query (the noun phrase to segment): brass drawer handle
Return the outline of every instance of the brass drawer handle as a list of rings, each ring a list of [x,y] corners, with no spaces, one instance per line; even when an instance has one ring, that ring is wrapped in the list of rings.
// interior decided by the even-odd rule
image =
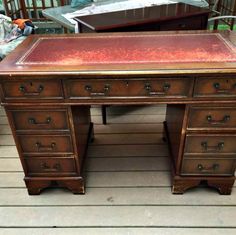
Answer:
[[[45,162],[41,164],[41,168],[45,171],[50,172],[54,172],[61,171],[61,165],[58,163],[55,164],[51,167]]]
[[[217,152],[223,150],[224,146],[224,142],[220,142],[215,146],[209,146],[207,142],[203,141],[205,142],[201,142],[201,145],[205,153],[206,152]]]
[[[163,85],[162,90],[163,91],[152,91],[152,88],[150,83],[146,83],[145,85],[145,89],[148,93],[148,95],[158,95],[163,96],[161,95],[166,95],[169,90],[171,86],[170,84],[166,83]]]
[[[22,84],[19,88],[19,91],[23,93],[24,95],[29,96],[39,96],[44,89],[43,85],[39,85],[39,86],[35,92],[28,92],[25,86],[23,85]]]
[[[212,165],[213,166],[207,168],[202,165],[203,164],[199,164],[198,163],[197,168],[200,172],[206,172],[204,173],[215,171],[217,171],[219,168],[220,167],[219,164],[215,163]]]
[[[89,92],[91,96],[106,96],[110,90],[110,86],[109,84],[105,84],[103,90],[105,91],[101,92],[93,92],[93,89],[91,85],[85,85],[85,90]]]
[[[40,142],[36,142],[35,145],[38,149],[38,151],[54,151],[56,146],[56,143],[54,142],[53,141],[50,145],[46,146],[42,145]]]
[[[30,124],[37,125],[47,125],[51,123],[52,119],[51,117],[47,117],[45,121],[46,122],[38,122],[34,119],[36,118],[29,118],[28,121]]]
[[[223,120],[214,120],[211,115],[208,115],[206,118],[209,124],[214,125],[221,125],[227,123],[230,119],[230,115],[226,115],[221,119]]]
[[[219,93],[228,94],[232,92],[236,89],[236,83],[233,85],[232,86],[230,89],[221,89],[220,87],[220,83],[216,82],[217,83],[213,83],[213,87],[215,88],[216,93]]]

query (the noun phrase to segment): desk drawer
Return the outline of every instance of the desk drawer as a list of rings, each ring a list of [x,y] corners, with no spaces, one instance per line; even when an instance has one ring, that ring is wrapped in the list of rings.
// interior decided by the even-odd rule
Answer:
[[[207,16],[202,16],[204,17],[195,16],[197,17],[193,17],[183,18],[179,20],[173,20],[161,23],[160,24],[160,31],[175,30],[198,30],[205,29],[206,27]]]
[[[230,78],[224,77],[226,78],[197,78],[195,83],[194,92],[194,96],[197,97],[236,97],[236,78]]]
[[[232,156],[236,157],[236,136],[234,135],[187,135],[186,138],[184,153],[187,154],[199,154],[203,153],[203,158],[207,152],[207,154],[212,154],[212,156],[216,156],[218,153],[219,155],[218,156],[220,156],[225,153],[232,154]]]
[[[221,175],[230,176],[234,175],[235,169],[235,165],[236,161],[233,159],[188,159],[184,159],[182,165],[181,175]]]
[[[62,176],[69,175],[75,175],[76,173],[76,167],[74,158],[28,158],[24,160],[27,168],[27,171],[29,175],[39,175],[37,174],[44,175],[64,175]]]
[[[14,123],[16,131],[30,131],[34,130],[41,131],[48,130],[46,131],[55,130],[62,130],[69,131],[69,128],[68,113],[66,109],[62,110],[51,110],[53,109],[46,110],[32,109],[34,110],[26,109],[22,109],[18,110],[10,110]]]
[[[40,155],[47,154],[73,154],[73,149],[71,136],[69,135],[65,135],[61,136],[57,135],[19,135],[18,137],[19,141],[23,154],[36,154]]]
[[[156,79],[129,79],[125,80],[117,79],[81,80],[72,80],[66,81],[66,97],[72,99],[80,98],[113,97],[122,97],[126,96],[131,97],[148,97],[146,96],[155,97],[186,97],[191,95],[192,82],[192,78],[170,78],[172,79],[164,78],[160,78]]]
[[[23,81],[5,81],[2,86],[5,99],[7,100],[14,99],[26,100],[31,99],[61,99],[63,98],[63,94],[61,84],[61,82],[55,80],[51,81],[47,80],[48,81],[36,80],[28,81],[21,80]]]
[[[236,107],[203,107],[197,106],[195,107],[191,107],[190,110],[188,124],[187,128],[190,129],[220,129],[235,129],[236,127]]]

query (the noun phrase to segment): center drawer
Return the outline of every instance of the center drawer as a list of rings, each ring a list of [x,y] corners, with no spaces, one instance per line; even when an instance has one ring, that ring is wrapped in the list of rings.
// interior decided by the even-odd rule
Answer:
[[[159,78],[157,79],[99,79],[95,80],[91,79],[82,80],[69,80],[65,81],[66,93],[66,98],[74,99],[78,98],[115,97],[122,97],[126,96],[131,97],[148,97],[146,96],[155,97],[187,97],[191,95],[192,79],[190,78],[170,78],[172,79],[164,78]]]
[[[29,154],[37,154],[41,155],[46,154],[73,154],[73,151],[72,140],[70,135],[62,135],[64,136],[56,135],[19,135],[18,137],[19,141],[22,151],[22,153],[26,155]]]

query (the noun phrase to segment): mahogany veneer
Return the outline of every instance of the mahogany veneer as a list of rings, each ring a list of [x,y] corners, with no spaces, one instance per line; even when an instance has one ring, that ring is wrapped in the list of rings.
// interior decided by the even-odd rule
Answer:
[[[236,34],[232,32],[223,32],[193,31],[185,32],[130,33],[106,34],[42,36],[38,35],[31,36],[2,62],[0,66],[0,91],[2,104],[5,108],[20,157],[25,174],[25,181],[29,194],[39,194],[42,189],[49,187],[60,186],[69,188],[73,193],[85,193],[85,179],[83,175],[83,168],[88,140],[93,138],[93,130],[90,118],[90,105],[97,104],[107,105],[118,104],[147,104],[167,103],[167,109],[165,125],[166,135],[169,146],[172,165],[172,193],[182,193],[189,188],[197,186],[203,181],[207,182],[209,186],[217,188],[221,194],[230,194],[235,180],[236,150],[234,145],[236,134]]]

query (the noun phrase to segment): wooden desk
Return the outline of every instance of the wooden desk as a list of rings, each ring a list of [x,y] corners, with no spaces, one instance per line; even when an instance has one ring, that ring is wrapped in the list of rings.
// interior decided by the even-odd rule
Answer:
[[[211,10],[182,3],[178,3],[176,4],[167,4],[156,6],[142,8],[131,10],[120,11],[93,15],[76,17],[75,19],[78,23],[79,32],[83,33],[86,32],[109,32],[152,31],[175,30],[198,30],[207,28],[207,22],[210,11]]]
[[[83,165],[86,154],[87,141],[93,136],[93,131],[89,109],[92,104],[110,105],[167,103],[167,109],[165,127],[167,140],[169,144],[173,176],[172,193],[182,193],[189,188],[196,186],[202,181],[206,181],[208,185],[217,188],[221,194],[230,194],[235,180],[236,152],[235,142],[236,130],[236,34],[232,32],[220,32],[189,31],[185,32],[91,34],[47,36],[33,35],[29,37],[11,54],[0,64],[0,91],[2,104],[5,108],[12,130],[25,174],[25,181],[29,194],[39,194],[41,190],[55,184],[69,188],[73,193],[84,193]]]

